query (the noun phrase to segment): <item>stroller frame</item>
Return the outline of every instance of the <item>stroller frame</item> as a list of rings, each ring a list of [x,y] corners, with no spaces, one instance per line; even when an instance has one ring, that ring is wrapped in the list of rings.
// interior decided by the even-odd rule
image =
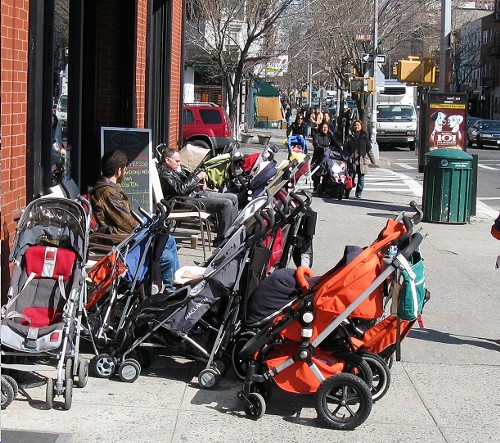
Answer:
[[[241,358],[250,358],[247,368],[247,374],[243,387],[237,396],[244,401],[246,414],[257,419],[265,413],[265,400],[263,395],[266,391],[265,384],[296,363],[303,363],[307,367],[319,386],[317,390],[317,411],[330,427],[337,429],[353,429],[365,421],[371,410],[372,397],[368,388],[369,397],[366,396],[366,385],[360,379],[356,380],[344,373],[341,367],[329,372],[329,378],[325,376],[313,359],[320,346],[349,316],[358,307],[397,270],[403,270],[402,257],[407,258],[416,250],[422,241],[422,237],[419,233],[413,234],[413,227],[411,222],[406,216],[402,220],[408,231],[400,239],[413,237],[408,245],[394,257],[382,259],[385,267],[364,291],[360,294],[322,330],[314,337],[312,324],[316,316],[312,301],[315,294],[304,280],[301,284],[304,295],[299,296],[290,308],[286,309],[285,313],[267,327],[262,329],[243,346],[240,353]],[[301,325],[301,342],[292,339],[294,352],[288,358],[269,369],[259,374],[257,365],[261,366],[266,358],[265,353],[271,351],[275,345],[280,343],[279,334],[296,319]],[[325,394],[339,388],[356,392],[360,403],[360,411],[344,420],[336,418],[327,410]],[[340,354],[338,359],[343,359],[345,354]]]

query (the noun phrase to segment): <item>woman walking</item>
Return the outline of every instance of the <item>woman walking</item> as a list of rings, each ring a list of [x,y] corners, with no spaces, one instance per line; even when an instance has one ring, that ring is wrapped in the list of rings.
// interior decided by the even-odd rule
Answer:
[[[376,160],[371,148],[371,144],[367,132],[363,130],[363,123],[359,120],[355,120],[352,124],[351,131],[351,135],[346,144],[346,148],[349,154],[349,161],[353,168],[356,181],[356,189],[355,194],[356,198],[361,198],[364,185],[364,176],[368,171],[368,164],[369,160],[372,164],[376,164]]]

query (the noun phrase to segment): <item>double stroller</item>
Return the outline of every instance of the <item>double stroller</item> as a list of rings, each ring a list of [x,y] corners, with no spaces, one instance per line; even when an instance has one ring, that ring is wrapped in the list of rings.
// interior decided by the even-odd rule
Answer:
[[[20,218],[10,257],[13,267],[7,302],[2,308],[1,314],[2,396],[2,408],[8,406],[3,402],[4,386],[6,403],[18,392],[19,373],[28,373],[46,380],[46,408],[52,408],[55,396],[64,396],[64,409],[70,409],[72,402],[73,387],[84,387],[88,379],[88,360],[80,357],[80,339],[83,305],[86,298],[85,265],[87,258],[90,217],[90,205],[85,199],[73,200],[51,197],[41,197],[28,205]]]
[[[418,248],[423,236],[413,232],[412,220],[404,215],[395,220],[389,220],[375,241],[366,248],[347,247],[343,258],[333,269],[320,277],[314,277],[310,269],[299,267],[296,272],[284,269],[267,278],[249,301],[248,318],[257,326],[253,334],[248,334],[240,346],[239,357],[246,371],[245,381],[238,397],[243,401],[247,415],[258,419],[265,413],[267,396],[274,385],[289,393],[316,394],[316,409],[319,417],[332,429],[354,429],[368,418],[374,401],[382,397],[389,387],[390,374],[387,362],[394,352],[398,353],[400,343],[418,317],[428,296],[425,286],[422,261]],[[391,299],[395,310],[384,314],[384,306]],[[399,286],[400,275],[405,277],[406,285]],[[413,303],[410,315],[406,308]],[[422,218],[419,210],[415,222]]]
[[[326,194],[331,197],[336,198],[340,201],[344,198],[349,198],[350,192],[353,187],[353,174],[352,167],[348,162],[348,155],[343,149],[339,151],[330,147],[325,149],[322,157],[315,166],[315,170],[313,175],[313,179],[317,185],[317,193],[320,197]]]

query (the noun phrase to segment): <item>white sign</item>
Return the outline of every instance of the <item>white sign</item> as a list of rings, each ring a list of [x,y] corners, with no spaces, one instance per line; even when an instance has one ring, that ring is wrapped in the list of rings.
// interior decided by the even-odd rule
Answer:
[[[362,55],[362,62],[367,63],[372,63],[373,61],[373,55],[371,54],[366,54],[366,53]],[[380,64],[384,64],[386,59],[384,58],[386,57],[385,54],[378,54],[376,58],[376,63]]]
[[[254,70],[257,75],[277,76],[281,76],[288,71],[288,55],[281,55],[270,59],[261,61],[260,63],[256,64]]]

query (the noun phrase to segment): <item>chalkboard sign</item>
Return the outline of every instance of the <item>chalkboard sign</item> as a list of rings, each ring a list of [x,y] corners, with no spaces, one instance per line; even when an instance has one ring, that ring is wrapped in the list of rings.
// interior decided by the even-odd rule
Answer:
[[[152,156],[152,134],[150,129],[132,128],[101,127],[101,154],[114,150],[120,150],[127,154],[128,160],[128,165],[124,180],[120,185],[127,195],[136,211],[140,207],[147,210],[152,211],[152,198],[151,171],[154,166],[154,162]]]

